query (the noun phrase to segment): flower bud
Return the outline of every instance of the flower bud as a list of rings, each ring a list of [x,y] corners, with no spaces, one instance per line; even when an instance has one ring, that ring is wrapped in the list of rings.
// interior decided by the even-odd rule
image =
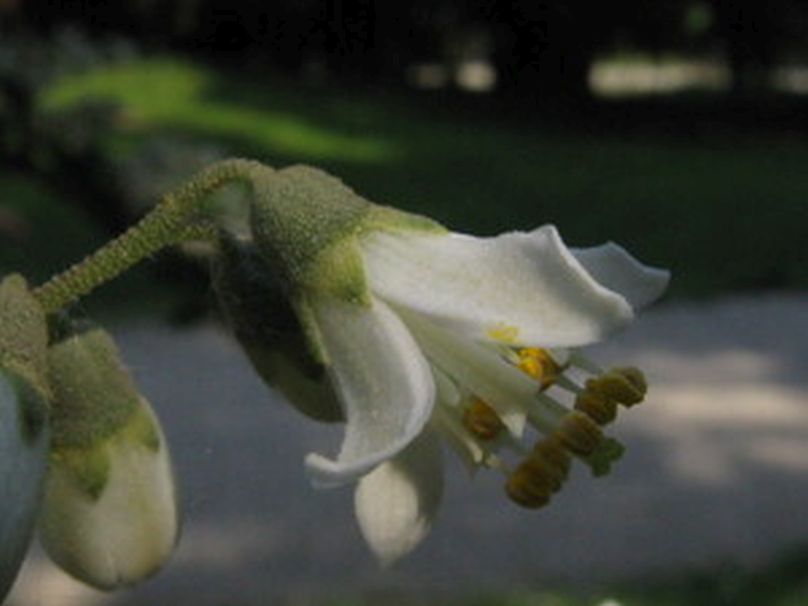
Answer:
[[[10,589],[27,549],[38,510],[47,459],[48,436],[46,390],[43,373],[47,338],[45,315],[40,306],[28,290],[25,280],[18,276],[9,276],[0,283],[0,603]]]
[[[120,361],[116,347],[107,333],[96,328],[69,337],[51,346],[48,352],[49,374],[53,393],[51,459],[45,487],[40,523],[41,540],[48,555],[67,572],[82,581],[101,589],[111,589],[135,583],[155,573],[172,553],[179,531],[177,499],[167,444],[157,419],[146,400],[140,396]]]
[[[0,603],[12,585],[27,549],[39,506],[42,482],[46,468],[48,439],[46,405],[37,392],[18,376],[0,368]]]
[[[342,411],[323,367],[311,354],[300,323],[274,274],[251,243],[237,242],[231,239],[222,239],[219,255],[215,258],[212,269],[214,286],[222,312],[257,373],[269,385],[277,389],[299,410],[308,416],[321,421],[342,421]]]

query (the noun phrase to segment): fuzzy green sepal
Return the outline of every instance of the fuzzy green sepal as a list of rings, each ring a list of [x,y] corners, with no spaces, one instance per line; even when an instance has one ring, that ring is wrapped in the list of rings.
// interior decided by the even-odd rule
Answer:
[[[378,205],[374,205],[362,223],[362,232],[377,231],[397,231],[404,232],[411,231],[438,234],[449,232],[443,225],[428,217],[400,210],[393,207]]]
[[[362,198],[338,179],[320,170],[305,166],[293,166],[254,180],[254,199],[251,223],[255,242],[281,280],[283,287],[290,296],[301,292],[342,297],[349,296],[354,300],[367,300],[367,291],[360,252],[351,241],[357,234],[364,218],[372,208],[371,203]]]
[[[52,445],[54,449],[75,448],[90,448],[124,426],[137,409],[140,397],[128,373],[121,363],[117,349],[111,337],[102,330],[96,328],[78,335],[71,336],[51,346],[48,351],[48,365],[52,396]]]
[[[156,424],[155,418],[148,414],[147,407],[149,405],[142,401],[136,412],[129,420],[121,433],[124,439],[140,445],[155,454],[159,452],[162,447],[160,432]]]
[[[253,245],[223,237],[212,268],[213,283],[223,314],[256,371],[267,384],[280,390],[296,408],[308,416],[325,421],[342,420],[342,412],[326,376],[322,350],[317,345],[317,336],[306,333],[299,316],[306,316],[301,308],[295,309],[272,270]]]
[[[110,457],[106,442],[102,442],[94,447],[89,449],[77,448],[68,448],[52,449],[50,457],[50,463],[53,470],[59,470],[65,473],[83,494],[93,501],[98,501],[108,481],[110,469]]]
[[[162,447],[160,432],[147,408],[148,404],[141,402],[122,427],[110,435],[88,447],[60,447],[51,449],[50,460],[52,468],[65,472],[78,489],[92,501],[96,501],[101,497],[109,479],[110,469],[115,463],[117,453],[132,448],[142,447],[156,455]]]
[[[16,274],[5,277],[0,284],[0,367],[8,369],[21,376],[39,393],[41,398],[46,398],[48,392],[46,378],[46,356],[48,337],[47,325],[45,313],[37,299],[33,297],[24,278]]]

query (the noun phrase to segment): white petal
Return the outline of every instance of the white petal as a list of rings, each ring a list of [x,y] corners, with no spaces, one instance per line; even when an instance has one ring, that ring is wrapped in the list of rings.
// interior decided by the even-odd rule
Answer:
[[[451,378],[438,368],[431,365],[431,369],[436,388],[436,402],[452,408],[456,407],[461,402],[461,395],[458,387]]]
[[[458,234],[391,233],[373,232],[361,240],[366,256],[366,267],[372,290],[390,302],[427,315],[437,324],[476,339],[494,340],[548,347],[584,345],[599,340],[604,334],[624,325],[633,317],[631,307],[623,297],[597,283],[585,270],[565,246],[553,226],[546,226],[529,233],[513,232],[490,238],[479,238]]]
[[[0,603],[12,585],[28,547],[33,526],[38,512],[42,481],[44,477],[47,459],[48,433],[45,427],[40,428],[38,435],[25,435],[25,426],[21,417],[25,403],[21,401],[19,391],[6,374],[0,370]]]
[[[146,422],[157,439],[145,442],[128,433],[135,427],[130,423],[99,446],[104,449],[109,461],[108,474],[102,492],[94,499],[81,489],[70,470],[58,464],[52,464],[47,477],[40,521],[40,539],[48,555],[64,570],[80,580],[100,589],[113,589],[136,583],[157,571],[171,555],[179,534],[178,506],[171,463],[166,441],[158,422],[147,402],[142,400],[143,407],[131,421]]]
[[[582,249],[571,249],[573,254],[594,279],[607,288],[620,294],[627,299],[634,309],[642,308],[660,297],[666,288],[670,278],[670,272],[642,264],[619,245],[610,242],[601,246]]]
[[[371,308],[331,300],[311,305],[330,364],[329,369],[337,394],[343,406],[347,423],[344,440],[336,460],[331,460],[317,454],[309,454],[306,459],[307,468],[316,485],[336,485],[357,479],[379,463],[395,455],[408,445],[422,430],[430,415],[434,404],[435,388],[429,365],[408,330],[397,316],[382,301],[374,300]]]
[[[411,551],[427,535],[441,499],[443,479],[440,445],[432,434],[428,432],[423,434],[407,448],[394,458],[384,462],[360,480],[355,493],[355,509],[361,533],[374,553],[384,565],[390,564]]]
[[[493,407],[501,417],[504,424],[515,437],[520,437],[524,428],[527,408],[533,404],[538,388],[536,381],[504,360],[493,348],[470,340],[437,326],[418,314],[402,310],[402,316],[429,358],[436,366]]]

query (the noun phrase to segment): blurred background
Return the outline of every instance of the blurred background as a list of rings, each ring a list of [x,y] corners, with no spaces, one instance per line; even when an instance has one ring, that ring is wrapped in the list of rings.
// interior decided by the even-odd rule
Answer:
[[[0,0],[0,272],[22,271],[35,283],[66,267],[141,217],[165,192],[211,161],[243,155],[277,166],[308,162],[334,173],[371,200],[430,215],[455,229],[482,235],[554,222],[569,245],[588,246],[615,239],[648,263],[672,269],[674,277],[668,297],[625,334],[591,352],[606,364],[637,363],[652,377],[652,397],[618,427],[630,453],[610,479],[597,481],[580,472],[551,507],[536,514],[511,508],[494,473],[470,479],[450,461],[446,504],[426,545],[399,567],[381,571],[365,551],[352,518],[350,491],[315,492],[303,477],[301,458],[339,435],[297,416],[257,380],[216,319],[204,262],[189,252],[166,252],[79,304],[78,310],[109,323],[143,389],[160,413],[172,442],[186,508],[186,532],[175,560],[165,571],[135,591],[106,596],[75,585],[34,552],[10,600],[15,606],[128,605],[179,603],[243,606],[263,604],[457,604],[483,606],[808,605],[808,598],[808,255],[808,3],[801,0],[535,1],[416,0],[394,4],[373,0],[134,0],[100,1]]]

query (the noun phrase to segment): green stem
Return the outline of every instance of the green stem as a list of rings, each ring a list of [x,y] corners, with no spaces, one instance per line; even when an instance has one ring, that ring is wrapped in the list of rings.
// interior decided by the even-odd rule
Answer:
[[[230,159],[213,164],[199,173],[180,189],[163,197],[159,204],[137,224],[80,262],[54,277],[33,291],[47,313],[52,313],[83,296],[165,247],[199,234],[200,229],[209,220],[204,211],[204,198],[222,185],[234,181],[245,181],[252,183],[257,175],[272,170],[258,162],[240,159]]]

